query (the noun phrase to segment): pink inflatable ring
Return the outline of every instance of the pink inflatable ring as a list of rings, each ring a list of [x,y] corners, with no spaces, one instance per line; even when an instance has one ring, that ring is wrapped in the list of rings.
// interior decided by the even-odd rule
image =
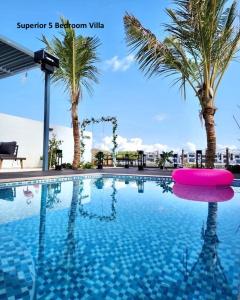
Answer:
[[[212,186],[223,186],[221,185],[227,186],[232,184],[234,178],[231,172],[221,169],[187,169],[182,168],[184,169],[177,169],[173,171],[172,176],[173,180],[177,183],[185,185]]]
[[[174,195],[181,199],[188,200],[207,202],[220,202],[227,201],[232,199],[234,195],[234,190],[229,186],[204,186],[182,185],[178,183],[175,183],[173,187],[173,191]]]

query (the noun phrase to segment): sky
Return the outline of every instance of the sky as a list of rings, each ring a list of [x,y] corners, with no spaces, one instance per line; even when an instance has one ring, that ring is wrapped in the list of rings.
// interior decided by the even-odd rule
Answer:
[[[36,2],[31,0],[14,0],[1,2],[0,34],[5,36],[33,51],[39,50],[44,47],[40,39],[43,33],[50,39],[55,35],[59,36],[60,29],[17,29],[17,23],[38,23],[58,22],[61,15],[69,19],[71,23],[79,23],[100,22],[104,25],[104,29],[78,29],[76,33],[86,36],[98,36],[101,42],[98,53],[101,60],[98,65],[100,70],[99,84],[94,85],[94,92],[91,97],[85,90],[79,108],[80,121],[85,118],[107,116],[116,116],[118,120],[119,149],[126,150],[136,150],[141,148],[146,151],[161,150],[175,150],[184,149],[193,151],[206,148],[206,137],[204,128],[201,124],[199,117],[199,107],[197,99],[191,89],[187,89],[187,97],[185,101],[179,91],[177,86],[172,86],[171,78],[156,77],[148,80],[138,68],[133,56],[126,45],[123,23],[123,17],[126,11],[137,17],[145,27],[150,29],[161,40],[164,35],[163,23],[169,21],[164,9],[173,6],[170,0],[150,0],[146,1],[132,0],[56,0]],[[43,121],[43,75],[41,71],[36,69],[23,74],[0,80],[0,112]],[[218,148],[240,148],[240,131],[233,119],[233,115],[240,119],[239,97],[240,93],[240,64],[234,61],[230,66],[223,80],[217,96],[216,128]],[[60,85],[51,85],[51,124],[71,126],[69,96]],[[95,145],[106,149],[111,147],[111,124],[91,126],[86,128],[93,132]]]

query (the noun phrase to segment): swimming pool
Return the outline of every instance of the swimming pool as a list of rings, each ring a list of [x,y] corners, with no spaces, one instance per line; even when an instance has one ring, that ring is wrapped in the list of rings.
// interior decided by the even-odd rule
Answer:
[[[234,195],[231,200],[222,198],[217,202],[202,202],[209,192],[194,191],[198,196],[197,201],[183,200],[177,193],[170,178],[132,176],[86,175],[86,176],[24,182],[0,184],[0,299],[175,299],[237,299],[240,285],[240,208],[239,187],[233,187]]]

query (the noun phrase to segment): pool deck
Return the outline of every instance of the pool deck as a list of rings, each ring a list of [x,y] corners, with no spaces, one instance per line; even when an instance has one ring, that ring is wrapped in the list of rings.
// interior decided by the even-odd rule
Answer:
[[[4,172],[0,173],[0,183],[7,182],[19,181],[23,181],[31,179],[44,178],[61,177],[78,175],[87,174],[97,173],[102,174],[107,174],[130,175],[137,175],[142,176],[140,175],[146,176],[144,175],[153,176],[171,176],[172,170],[161,170],[157,168],[146,168],[142,171],[140,171],[136,168],[133,167],[128,169],[122,168],[116,167],[118,168],[105,168],[101,170],[94,169],[78,170],[63,170],[59,171],[51,170],[45,172],[41,171],[28,171],[20,172],[22,171],[16,172]],[[240,179],[240,174],[234,174],[235,179]]]
[[[161,170],[157,168],[147,168],[139,172],[137,168],[128,168],[130,169],[122,168],[105,168],[101,170],[94,169],[78,170],[63,170],[59,171],[51,170],[45,172],[41,171],[8,172],[4,172],[0,173],[0,183],[33,179],[38,178],[53,177],[62,176],[60,177],[69,176],[97,173],[102,174],[102,173],[107,174],[131,175],[137,175],[142,176],[140,175],[159,176],[171,176],[172,170]]]

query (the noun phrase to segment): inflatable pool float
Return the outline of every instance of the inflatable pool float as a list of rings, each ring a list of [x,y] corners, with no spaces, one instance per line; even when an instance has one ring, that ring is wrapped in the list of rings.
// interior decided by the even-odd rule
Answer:
[[[173,171],[172,176],[173,180],[177,183],[186,185],[211,186],[230,186],[234,178],[231,172],[221,169],[187,169],[182,168],[184,169],[177,169]]]
[[[173,191],[174,195],[181,199],[197,201],[210,202],[222,202],[227,201],[232,199],[234,195],[234,190],[229,186],[192,186],[175,183],[173,187]]]

